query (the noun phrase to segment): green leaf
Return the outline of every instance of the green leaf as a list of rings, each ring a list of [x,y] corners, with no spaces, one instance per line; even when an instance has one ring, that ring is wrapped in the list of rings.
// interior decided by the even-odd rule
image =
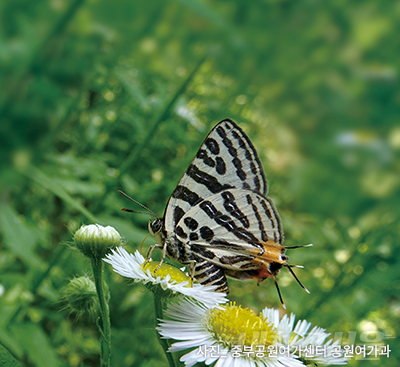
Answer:
[[[92,222],[99,222],[97,218],[89,211],[76,200],[71,197],[62,187],[44,173],[32,165],[26,172],[26,175],[31,178],[39,184],[47,189],[78,211],[85,216]]]
[[[0,344],[0,366],[5,367],[21,367],[21,366],[18,362],[4,346]]]
[[[21,259],[30,266],[38,268],[42,267],[43,263],[39,257],[33,252],[36,241],[35,233],[29,229],[27,225],[23,222],[15,211],[10,206],[4,205],[0,205],[0,223],[5,242],[12,253]]]
[[[14,336],[9,333],[4,332],[4,327],[0,326],[0,346],[3,342],[13,354],[19,358],[22,358],[23,354],[23,351],[21,346]],[[13,311],[14,310],[10,307],[2,307],[2,313],[6,311],[10,315]],[[5,324],[2,321],[1,324]],[[1,362],[0,366],[2,366]]]
[[[24,349],[28,356],[29,360],[39,367],[54,367],[62,365],[60,360],[59,360],[56,352],[50,344],[47,336],[38,324],[28,323],[21,323],[11,327],[12,331],[16,337],[20,340],[20,344],[24,346]]]
[[[86,197],[92,197],[97,196],[103,193],[103,189],[104,189],[102,185],[98,183],[91,183],[80,181],[75,179],[57,178],[53,178],[54,182],[65,189],[65,191],[71,194],[78,194],[82,195]]]

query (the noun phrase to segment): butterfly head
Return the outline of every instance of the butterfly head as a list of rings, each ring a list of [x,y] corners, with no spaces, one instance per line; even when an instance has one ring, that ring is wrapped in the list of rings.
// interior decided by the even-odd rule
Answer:
[[[156,241],[160,246],[164,245],[165,239],[163,219],[157,217],[156,219],[152,219],[150,218],[149,222],[148,227],[150,234],[154,236],[156,240]]]
[[[149,232],[154,236],[161,235],[163,227],[163,220],[160,218],[152,219],[150,218],[148,226]]]

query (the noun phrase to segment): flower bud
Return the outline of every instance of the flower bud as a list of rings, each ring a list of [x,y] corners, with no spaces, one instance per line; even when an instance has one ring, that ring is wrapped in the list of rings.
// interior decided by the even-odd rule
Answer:
[[[76,278],[72,279],[68,285],[62,290],[63,298],[67,304],[66,308],[70,309],[71,312],[75,312],[79,317],[86,312],[90,314],[94,314],[98,303],[98,299],[94,282],[90,278],[86,276]]]
[[[76,232],[74,236],[74,241],[76,246],[81,252],[81,253],[90,258],[98,260],[103,258],[107,254],[121,244],[121,235],[111,226],[104,227],[97,224],[92,224],[90,225],[84,225],[79,229]]]

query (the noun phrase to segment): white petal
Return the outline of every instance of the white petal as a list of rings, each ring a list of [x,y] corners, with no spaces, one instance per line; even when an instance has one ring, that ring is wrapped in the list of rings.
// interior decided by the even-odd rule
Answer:
[[[278,328],[280,321],[279,310],[271,308],[267,308],[267,306],[262,312],[264,319],[266,319],[270,322],[272,322],[275,327]]]
[[[134,279],[136,281],[141,281],[145,283],[150,282],[154,284],[159,284],[163,290],[169,289],[175,293],[194,298],[198,301],[204,303],[208,308],[220,303],[225,303],[228,301],[225,294],[217,292],[215,292],[216,287],[208,287],[198,284],[194,284],[193,287],[188,287],[189,281],[185,281],[178,283],[174,280],[171,280],[170,273],[163,279],[159,276],[154,275],[149,269],[143,270],[142,265],[145,261],[145,258],[137,250],[134,255],[129,253],[121,247],[118,247],[116,251],[112,250],[112,253],[107,255],[104,261],[112,265],[114,271],[123,276]]]
[[[180,359],[180,361],[184,362],[186,367],[187,366],[190,367],[196,364],[196,363],[205,361],[205,357],[200,353],[199,354],[200,348],[197,348],[187,354],[183,355]]]
[[[199,336],[197,339],[189,340],[183,342],[179,342],[173,343],[169,349],[169,352],[172,352],[179,351],[187,349],[206,345],[214,342],[215,341],[211,340],[209,336],[205,336],[203,339]]]
[[[292,357],[283,356],[279,356],[278,359],[281,364],[286,367],[300,367],[305,365],[300,361]]]
[[[309,323],[305,320],[299,320],[296,325],[294,332],[302,336],[304,336],[307,332],[311,325],[311,323]]]

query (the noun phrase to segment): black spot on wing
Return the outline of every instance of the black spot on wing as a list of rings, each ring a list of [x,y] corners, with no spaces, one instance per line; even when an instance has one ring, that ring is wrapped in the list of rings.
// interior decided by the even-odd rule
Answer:
[[[262,192],[260,191],[261,189],[261,184],[259,179],[257,175],[255,177],[254,175],[254,180],[253,180],[255,188],[257,191]]]
[[[189,236],[189,240],[192,241],[197,241],[199,238],[198,234],[194,232],[191,232]]]
[[[215,155],[218,155],[220,151],[219,146],[217,142],[217,141],[212,138],[207,138],[204,143],[211,153]]]
[[[252,160],[253,160],[251,153],[248,149],[246,149],[245,154],[245,158],[250,161],[251,165],[252,163],[254,167],[254,164]]]
[[[184,231],[182,227],[178,226],[175,229],[176,234],[180,237],[185,239],[187,238],[187,234]]]
[[[216,163],[211,157],[209,157],[206,151],[202,149],[200,149],[197,154],[196,156],[197,158],[202,160],[207,166],[211,167],[215,167]]]
[[[179,221],[183,216],[185,213],[181,207],[177,206],[174,208],[173,216],[174,222],[175,224],[179,222]]]
[[[216,157],[216,170],[218,174],[223,175],[226,173],[226,165],[223,159],[219,157]]]
[[[239,158],[235,157],[232,161],[236,169],[236,173],[239,178],[243,181],[245,181],[247,177],[246,173],[245,172],[242,167],[242,164]]]
[[[226,133],[224,129],[220,124],[216,129],[216,131],[221,138],[225,138],[226,137]]]
[[[214,232],[209,227],[205,226],[204,226],[200,228],[200,234],[202,238],[208,242],[209,242],[213,239],[214,235]]]
[[[198,225],[198,222],[194,219],[190,217],[186,217],[184,220],[185,225],[191,230],[193,231],[197,229]]]
[[[257,174],[258,172],[256,167],[253,162],[252,160],[250,163],[250,169],[253,174]]]

